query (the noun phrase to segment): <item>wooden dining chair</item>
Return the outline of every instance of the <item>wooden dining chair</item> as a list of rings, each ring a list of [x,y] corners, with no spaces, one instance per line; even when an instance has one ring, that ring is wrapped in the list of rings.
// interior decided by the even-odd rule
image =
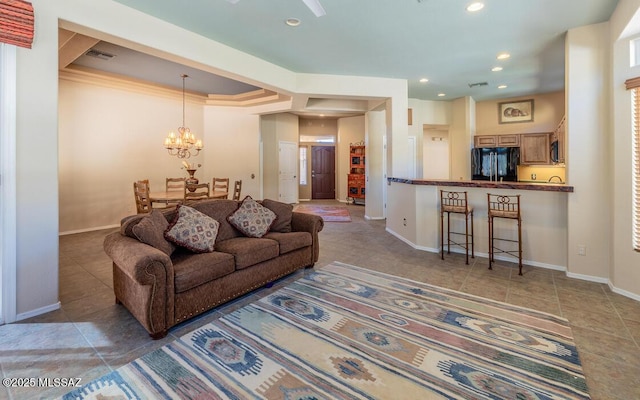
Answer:
[[[227,193],[227,197],[228,199],[229,185],[229,178],[215,178],[214,176],[212,183],[212,190],[214,193],[217,192],[225,192]]]
[[[240,200],[242,183],[242,180],[237,180],[234,182],[234,186],[233,195],[232,199],[238,201]]]
[[[136,181],[133,184],[135,202],[136,204],[136,209],[138,214],[145,213],[150,213],[152,208],[149,192],[149,180],[148,179],[144,180]]]
[[[185,193],[186,178],[181,177],[179,178],[166,178],[166,184],[165,189],[167,193],[171,192],[180,193]],[[179,204],[184,202],[184,198],[180,200],[167,200],[166,203],[167,205],[172,204]]]
[[[180,192],[184,191],[185,184],[186,182],[186,178],[182,177],[180,178],[166,178],[166,190],[167,192],[174,191],[180,191]]]
[[[186,184],[184,190],[185,197],[185,201],[208,199],[210,195],[210,187],[209,183],[201,183],[199,184]]]

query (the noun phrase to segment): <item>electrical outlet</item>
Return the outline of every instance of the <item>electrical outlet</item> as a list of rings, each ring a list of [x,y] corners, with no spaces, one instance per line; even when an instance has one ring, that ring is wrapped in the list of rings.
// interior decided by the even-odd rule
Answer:
[[[534,180],[536,180],[537,179],[537,175],[534,173],[531,174],[531,179]]]
[[[584,245],[578,245],[578,249],[577,254],[581,256],[586,256],[586,246]]]

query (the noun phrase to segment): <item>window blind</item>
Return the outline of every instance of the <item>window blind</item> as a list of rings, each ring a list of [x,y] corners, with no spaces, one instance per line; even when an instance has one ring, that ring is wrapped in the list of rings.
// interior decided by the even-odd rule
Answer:
[[[633,154],[633,204],[633,246],[635,251],[640,251],[640,77],[636,78],[630,79],[625,82],[627,90],[632,90],[633,116],[633,136],[632,140]]]
[[[14,45],[22,47],[31,48],[34,34],[34,15],[32,3],[20,0],[0,0],[0,42]]]

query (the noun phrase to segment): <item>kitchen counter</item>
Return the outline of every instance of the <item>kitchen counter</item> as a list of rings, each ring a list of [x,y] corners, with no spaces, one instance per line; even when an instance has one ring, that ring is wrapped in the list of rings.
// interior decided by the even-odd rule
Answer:
[[[525,264],[535,266],[560,270],[566,270],[568,255],[568,205],[570,198],[567,194],[573,191],[574,187],[562,184],[543,183],[446,180],[390,178],[386,187],[387,199],[386,230],[414,248],[437,253],[440,247],[440,190],[467,191],[469,205],[473,206],[474,214],[473,218],[476,256],[488,257],[488,193],[511,195],[520,195],[523,238],[523,260]],[[517,228],[513,221],[497,218],[494,227],[500,238],[513,239],[517,238]],[[451,219],[455,231],[464,232],[463,217],[453,215]],[[513,262],[515,258],[505,255],[496,255],[496,259]],[[504,243],[506,249],[511,249],[510,243]],[[451,250],[457,252],[462,250],[454,246]]]
[[[541,182],[504,182],[482,181],[460,180],[422,179],[397,178],[391,177],[387,178],[388,182],[394,182],[415,185],[440,186],[469,187],[481,188],[500,189],[527,190],[557,192],[574,192],[574,187],[565,184]]]

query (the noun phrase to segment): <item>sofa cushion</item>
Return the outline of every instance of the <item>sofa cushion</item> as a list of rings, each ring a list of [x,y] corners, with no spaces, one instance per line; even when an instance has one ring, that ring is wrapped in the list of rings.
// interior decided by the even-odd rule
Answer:
[[[177,213],[172,223],[169,225],[164,234],[166,239],[178,245],[198,253],[214,251],[216,237],[218,232],[219,223],[214,219],[188,206],[178,205]]]
[[[273,232],[283,232],[283,233],[292,231],[291,222],[292,218],[293,206],[290,204],[285,203],[269,199],[264,199],[261,204],[266,207],[276,214],[276,220],[268,231]]]
[[[288,232],[290,233],[272,232],[271,231],[263,237],[277,241],[279,244],[279,253],[283,254],[302,248],[307,247],[312,245],[312,237],[311,233],[307,232]]]
[[[274,223],[276,216],[274,212],[261,205],[248,195],[241,203],[237,210],[227,218],[229,222],[246,236],[254,238],[259,238],[265,235],[269,230],[270,226]]]
[[[174,287],[176,293],[180,293],[234,272],[234,259],[232,255],[215,251],[214,252],[197,254],[184,250],[177,250],[172,260],[174,267]]]
[[[170,257],[176,247],[164,238],[164,232],[170,224],[159,210],[153,210],[150,214],[146,215],[140,219],[138,223],[131,228],[132,232],[138,240],[162,251]]]
[[[279,249],[278,242],[270,239],[260,238],[237,237],[217,243],[216,248],[218,251],[228,253],[234,256],[236,269],[242,269],[261,262],[277,257],[279,254]]]

